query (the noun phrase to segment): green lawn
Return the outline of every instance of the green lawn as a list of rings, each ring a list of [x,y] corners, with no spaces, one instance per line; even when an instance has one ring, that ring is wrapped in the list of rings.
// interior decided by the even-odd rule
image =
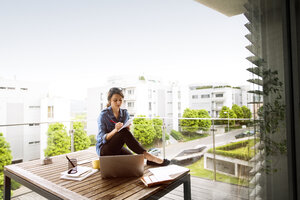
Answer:
[[[214,175],[213,171],[208,170],[204,169],[204,159],[203,156],[200,160],[186,167],[190,169],[190,172],[192,176],[194,176],[209,179],[213,180],[214,179]],[[247,186],[249,185],[249,181],[245,179],[241,179],[234,177],[229,176],[218,173],[216,173],[216,180],[222,182],[234,184],[243,186]]]

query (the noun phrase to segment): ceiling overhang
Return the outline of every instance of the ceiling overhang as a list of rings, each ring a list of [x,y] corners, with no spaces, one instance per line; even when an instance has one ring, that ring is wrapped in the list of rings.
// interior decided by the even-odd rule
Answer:
[[[229,17],[241,14],[245,12],[244,4],[248,1],[246,0],[194,0],[202,4],[219,12]]]

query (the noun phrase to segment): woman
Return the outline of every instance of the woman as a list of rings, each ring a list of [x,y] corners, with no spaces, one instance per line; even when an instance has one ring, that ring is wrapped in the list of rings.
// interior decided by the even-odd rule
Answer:
[[[170,161],[166,159],[163,160],[147,152],[134,137],[129,130],[129,127],[125,128],[118,132],[125,122],[126,123],[129,119],[129,115],[126,109],[122,109],[120,108],[122,104],[124,96],[121,89],[117,88],[111,88],[108,93],[108,101],[107,108],[102,111],[101,112],[98,118],[98,131],[96,149],[98,156],[119,155],[127,155],[132,154],[128,149],[124,147],[125,143],[135,154],[144,154],[144,156],[147,160],[147,165],[159,165],[164,166],[169,165]]]

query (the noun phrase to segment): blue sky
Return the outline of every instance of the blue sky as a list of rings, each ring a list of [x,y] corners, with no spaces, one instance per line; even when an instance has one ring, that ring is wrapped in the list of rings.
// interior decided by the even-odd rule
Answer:
[[[244,26],[246,19],[241,15],[229,18],[192,0],[84,0],[13,0],[0,2],[0,60],[1,76],[10,78],[15,76],[21,80],[40,81],[47,82],[61,94],[66,94],[74,98],[84,96],[87,87],[100,86],[104,83],[108,76],[125,74],[152,75],[167,79],[178,80],[184,83],[202,83],[221,82],[236,85],[245,84],[250,75],[246,70],[250,65],[245,59],[250,53],[244,48],[248,43],[244,36],[248,32]]]

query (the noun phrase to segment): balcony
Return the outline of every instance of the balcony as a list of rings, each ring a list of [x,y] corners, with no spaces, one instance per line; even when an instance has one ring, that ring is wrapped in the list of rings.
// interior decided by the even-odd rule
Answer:
[[[145,118],[146,124],[133,124],[130,131],[135,134],[135,128],[139,126],[148,126],[147,130],[158,131],[161,136],[148,143],[142,145],[147,149],[154,148],[159,149],[157,156],[164,158],[168,158],[172,163],[186,167],[191,170],[192,180],[192,199],[219,199],[226,198],[231,199],[235,198],[244,199],[248,199],[248,194],[252,191],[252,187],[249,182],[252,178],[249,171],[245,172],[242,168],[234,169],[235,174],[231,174],[223,171],[221,166],[229,166],[219,160],[217,155],[212,154],[211,159],[212,168],[205,168],[205,154],[212,149],[216,149],[225,145],[236,143],[243,141],[252,140],[258,136],[246,137],[239,140],[234,137],[241,132],[247,130],[252,130],[256,127],[252,127],[249,119],[230,119],[229,131],[221,133],[216,129],[215,124],[223,123],[229,126],[228,119],[212,118],[202,119],[204,118],[177,118],[178,124],[174,123],[174,118],[156,118],[164,123],[158,124],[153,123],[153,118]],[[39,195],[23,187],[14,192],[13,199],[43,199]],[[183,198],[182,187],[179,187],[161,199],[178,199]],[[192,126],[186,126],[187,121],[195,121],[206,120],[210,122],[210,127]],[[72,127],[73,122],[57,122],[60,123],[67,123],[66,127],[70,127],[67,131],[71,138],[74,133]],[[250,127],[236,127],[232,125],[232,120],[236,123],[250,123]],[[48,123],[44,122],[42,123],[34,122],[42,126],[50,127],[48,126],[54,122]],[[69,148],[71,152],[77,149],[74,146],[74,140]],[[29,123],[20,125],[14,124],[13,126],[29,127]],[[227,157],[226,162],[234,162],[234,158]],[[41,141],[39,146],[41,151],[45,141]],[[252,161],[243,161],[250,164],[248,166],[253,166]],[[90,147],[91,151],[95,152],[95,147]],[[47,132],[47,128],[44,127],[41,131]],[[179,131],[173,130],[176,125]],[[11,125],[1,125],[1,127],[7,127]],[[142,139],[135,136],[138,140]],[[82,122],[87,124],[87,121]],[[43,138],[47,140],[48,138]]]

